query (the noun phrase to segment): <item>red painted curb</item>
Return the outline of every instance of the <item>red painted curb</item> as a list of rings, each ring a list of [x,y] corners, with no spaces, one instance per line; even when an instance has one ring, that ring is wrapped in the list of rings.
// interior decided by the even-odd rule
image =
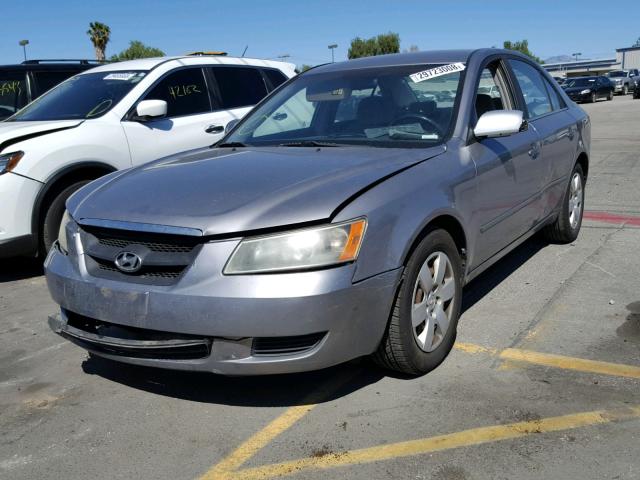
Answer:
[[[584,219],[598,222],[615,224],[622,225],[627,225],[640,226],[640,216],[635,216],[616,214],[606,212],[590,211],[585,211],[583,217]]]

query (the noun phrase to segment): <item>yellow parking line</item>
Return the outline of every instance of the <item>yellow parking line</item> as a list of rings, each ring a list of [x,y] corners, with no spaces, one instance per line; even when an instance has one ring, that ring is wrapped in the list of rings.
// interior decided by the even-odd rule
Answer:
[[[416,440],[401,442],[342,452],[330,453],[320,457],[310,457],[236,471],[231,478],[235,480],[247,480],[262,479],[290,475],[313,469],[326,469],[425,454],[440,451],[524,437],[533,434],[546,433],[573,429],[618,421],[640,418],[640,405],[621,409],[593,411],[503,425],[476,428],[454,433]]]
[[[614,363],[591,360],[519,349],[511,348],[500,350],[484,347],[479,345],[459,342],[454,345],[458,349],[470,353],[483,353],[496,356],[502,359],[528,363],[569,370],[608,375],[640,379],[640,367],[636,366]]]
[[[356,370],[350,370],[336,377],[323,388],[315,390],[302,401],[300,405],[289,408],[261,430],[253,435],[227,456],[201,476],[198,480],[216,480],[230,478],[232,472],[238,468],[279,435],[291,427],[313,409],[317,404],[351,380],[360,371]]]

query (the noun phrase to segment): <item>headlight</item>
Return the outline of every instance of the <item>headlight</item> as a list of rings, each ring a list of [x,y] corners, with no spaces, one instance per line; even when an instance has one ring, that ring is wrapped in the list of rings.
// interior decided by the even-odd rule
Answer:
[[[274,235],[246,239],[242,240],[229,259],[223,273],[228,274],[241,274],[295,270],[335,265],[353,261],[357,258],[366,228],[366,220],[360,219],[344,223],[314,228],[303,229]]]
[[[581,91],[580,94],[587,94],[591,93],[591,90],[589,89],[585,89]]]
[[[0,156],[0,174],[12,171],[24,155],[24,152],[20,151],[10,153],[1,155]]]
[[[65,253],[68,253],[68,244],[66,232],[66,226],[70,223],[72,219],[67,210],[65,210],[61,222],[58,235],[58,241],[60,249]]]

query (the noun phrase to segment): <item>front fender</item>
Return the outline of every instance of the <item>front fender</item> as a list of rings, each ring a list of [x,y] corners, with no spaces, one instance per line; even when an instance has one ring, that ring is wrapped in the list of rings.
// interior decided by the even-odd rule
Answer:
[[[412,246],[429,223],[443,215],[454,217],[460,224],[465,232],[468,256],[473,255],[474,237],[466,226],[470,224],[473,200],[475,196],[475,166],[470,159],[463,159],[458,155],[449,151],[415,166],[391,178],[369,190],[351,202],[336,216],[335,221],[345,220],[363,215],[367,217],[368,225],[357,263],[354,282],[403,266],[406,258]]]

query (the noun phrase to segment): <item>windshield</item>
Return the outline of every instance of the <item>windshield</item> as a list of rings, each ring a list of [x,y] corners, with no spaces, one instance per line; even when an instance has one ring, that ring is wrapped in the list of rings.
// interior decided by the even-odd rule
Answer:
[[[569,80],[563,84],[563,86],[568,88],[575,87],[587,87],[595,85],[596,81],[596,78],[577,78],[579,79]]]
[[[31,121],[54,120],[85,119],[96,118],[106,113],[115,105],[145,76],[146,72],[130,71],[121,71],[117,72],[108,72],[81,74],[62,83],[24,108],[7,121]]]
[[[611,72],[607,75],[611,78],[621,77],[625,77],[627,76],[627,72],[623,71],[614,71],[612,72]]]
[[[220,144],[310,146],[319,142],[343,145],[364,145],[384,147],[423,147],[442,142],[451,128],[454,103],[458,95],[463,64],[453,64],[440,67],[436,65],[410,66],[358,69],[334,72],[303,74],[267,99],[265,103],[253,110],[238,128]]]
[[[0,73],[0,121],[12,115],[27,103],[27,94],[26,77],[24,72],[10,72],[4,71]]]

